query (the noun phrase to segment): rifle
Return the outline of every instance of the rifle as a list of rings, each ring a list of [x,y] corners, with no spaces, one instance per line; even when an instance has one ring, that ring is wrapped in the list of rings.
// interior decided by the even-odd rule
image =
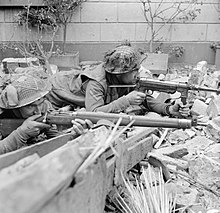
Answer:
[[[196,119],[187,119],[165,118],[149,118],[145,116],[133,116],[125,114],[106,113],[102,112],[75,112],[61,113],[56,112],[48,114],[45,119],[45,115],[35,120],[39,122],[44,122],[48,124],[55,124],[58,126],[70,128],[72,125],[71,121],[75,119],[83,119],[83,120],[87,119],[91,120],[94,124],[103,119],[108,120],[116,124],[119,118],[122,118],[120,125],[128,125],[133,120],[133,126],[152,127],[173,128],[184,129],[190,128],[198,125],[203,126],[207,124],[203,123],[199,123]],[[14,130],[18,128],[24,121],[24,119],[0,119],[0,131],[3,136],[7,136]]]
[[[214,92],[218,94],[220,93],[220,90],[212,88],[199,86],[197,85],[193,85],[186,83],[173,82],[169,81],[164,81],[152,79],[144,78],[140,78],[135,85],[110,85],[110,87],[131,87],[137,89],[137,90],[142,89],[147,90],[164,92],[173,94],[174,93],[177,91],[181,93],[181,100],[184,105],[187,103],[188,93],[189,90],[200,91]]]

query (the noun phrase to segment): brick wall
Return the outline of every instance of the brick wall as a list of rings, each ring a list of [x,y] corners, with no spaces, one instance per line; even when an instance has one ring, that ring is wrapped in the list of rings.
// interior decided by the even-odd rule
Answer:
[[[75,14],[71,23],[69,24],[67,34],[67,40],[70,44],[70,46],[80,51],[81,60],[100,60],[104,51],[112,47],[117,43],[125,39],[127,39],[138,46],[146,48],[146,42],[149,38],[149,35],[146,23],[142,12],[143,7],[139,0],[88,0]],[[177,23],[165,26],[158,36],[163,38],[161,39],[165,46],[171,43],[184,45],[186,53],[182,60],[190,61],[194,62],[196,60],[206,60],[212,63],[213,61],[214,54],[209,47],[210,42],[220,40],[220,23],[219,0],[203,0],[203,5],[201,6],[201,13],[192,23]],[[0,0],[0,41],[21,41],[24,37],[22,30],[18,28],[12,17],[22,8],[11,6],[11,0]],[[42,1],[32,0],[34,5],[41,5]],[[61,31],[55,40],[59,41],[62,39]],[[165,4],[170,4],[171,0],[164,0]],[[16,1],[20,4],[24,4],[25,0]],[[154,0],[152,4],[157,4],[159,1]],[[161,23],[157,22],[156,26],[159,27]],[[194,56],[198,53],[198,57]]]

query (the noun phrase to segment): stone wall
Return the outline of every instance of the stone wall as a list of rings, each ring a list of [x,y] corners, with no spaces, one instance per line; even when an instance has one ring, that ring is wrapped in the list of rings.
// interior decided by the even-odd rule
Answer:
[[[70,48],[74,48],[80,51],[80,60],[101,60],[103,54],[107,49],[111,48],[117,43],[125,39],[129,40],[142,48],[147,49],[147,44],[146,40],[149,40],[149,33],[143,13],[143,7],[139,0],[87,0],[75,14],[71,22],[68,27],[67,34],[67,40]],[[177,23],[165,26],[158,36],[164,44],[163,47],[168,47],[171,43],[174,45],[182,45],[186,50],[184,57],[181,59],[171,59],[171,61],[185,61],[189,63],[195,63],[199,60],[206,60],[210,63],[214,63],[214,53],[209,46],[211,42],[220,40],[220,15],[219,0],[203,0],[203,5],[199,6],[201,9],[201,13],[192,23]],[[0,41],[21,41],[24,37],[21,30],[14,21],[14,16],[18,11],[22,9],[21,5],[25,4],[26,0],[15,1],[7,0],[0,0]],[[42,0],[31,0],[34,5],[42,5]],[[62,34],[60,31],[55,40],[62,41]],[[164,0],[164,4],[169,5],[172,0]],[[158,4],[159,0],[152,0],[153,4]],[[160,25],[160,21],[155,24],[158,28]],[[45,36],[45,41],[49,40]]]

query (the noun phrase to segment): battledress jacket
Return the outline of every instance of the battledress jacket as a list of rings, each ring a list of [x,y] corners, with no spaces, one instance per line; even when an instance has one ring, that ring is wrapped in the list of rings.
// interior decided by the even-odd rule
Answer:
[[[51,129],[43,130],[38,137],[27,138],[20,129],[19,126],[18,128],[14,130],[11,134],[4,138],[5,139],[0,140],[0,154],[2,154],[10,152],[16,150],[34,143],[40,142],[40,141],[51,138],[57,136],[61,134],[55,127],[51,127]],[[6,110],[0,115],[0,119],[8,118],[9,119],[22,118],[20,115],[16,114],[11,110]],[[48,101],[45,101],[43,107],[48,110],[50,109],[52,110],[53,109],[51,105]]]
[[[64,103],[72,105],[84,106],[87,111],[94,111],[92,112],[100,111],[110,113],[115,113],[124,112],[130,105],[128,100],[126,96],[129,92],[129,88],[110,88],[109,85],[116,84],[119,82],[107,82],[104,68],[102,63],[98,65],[89,68],[84,71],[74,71],[60,72],[52,76],[51,80],[52,86],[52,90],[49,95],[49,99],[52,104],[56,107],[62,107]],[[142,104],[145,107],[146,111],[152,111],[164,115],[169,115],[168,107],[171,105],[159,102],[154,98],[148,95]]]

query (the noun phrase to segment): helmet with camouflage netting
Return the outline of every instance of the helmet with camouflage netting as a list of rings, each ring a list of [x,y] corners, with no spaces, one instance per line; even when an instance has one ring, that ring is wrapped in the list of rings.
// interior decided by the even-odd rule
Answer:
[[[105,71],[111,74],[122,74],[133,71],[134,70],[138,70],[140,67],[141,62],[146,58],[146,55],[139,53],[141,52],[134,48],[133,48],[129,42],[125,42],[127,43],[123,43],[117,47],[110,51],[106,53],[106,55],[104,57],[104,65]]]
[[[51,88],[51,84],[46,79],[42,79],[38,77],[36,77],[29,75],[25,75],[15,74],[10,76],[10,78],[7,78],[1,79],[0,87],[1,91],[0,98],[0,108],[9,109],[13,109],[22,107],[32,103],[41,98],[45,96],[49,92]]]

